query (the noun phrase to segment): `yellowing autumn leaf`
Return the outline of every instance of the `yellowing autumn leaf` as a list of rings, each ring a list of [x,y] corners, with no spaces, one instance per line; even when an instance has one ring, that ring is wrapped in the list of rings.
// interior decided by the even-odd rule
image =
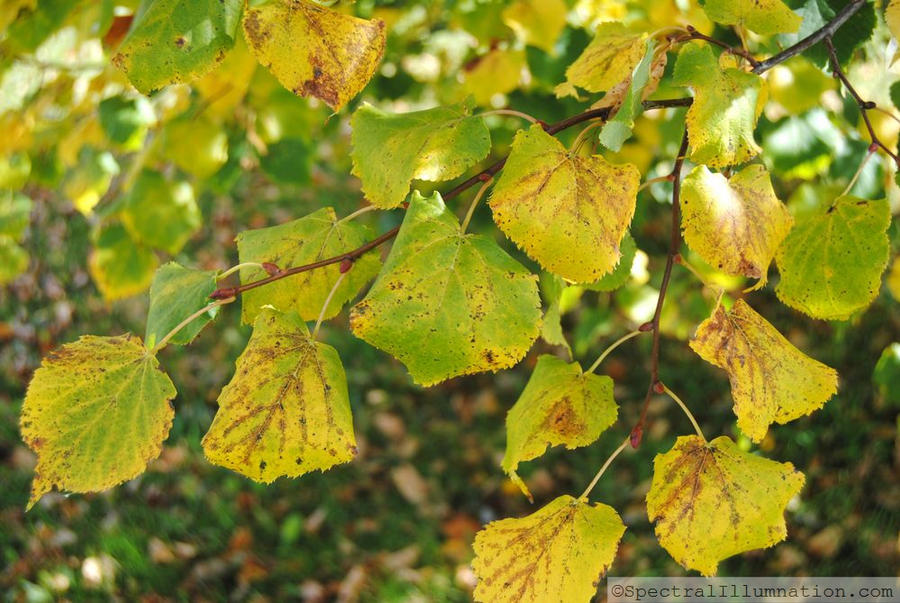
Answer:
[[[438,192],[426,199],[414,191],[399,233],[382,270],[366,297],[352,309],[350,319],[353,333],[372,345],[389,353],[406,365],[415,382],[428,386],[456,376],[511,367],[523,357],[540,332],[541,314],[536,278],[485,235],[462,234],[457,218],[448,211]]]
[[[490,202],[495,222],[509,238],[546,269],[567,279],[577,282],[592,282],[615,269],[621,255],[619,247],[634,214],[640,174],[632,164],[612,165],[599,155],[584,157],[572,154],[557,140],[536,125],[517,134],[502,174],[493,191]]]
[[[55,488],[71,492],[89,492],[103,490],[135,477],[145,470],[147,463],[158,456],[171,426],[174,414],[170,401],[177,392],[166,374],[159,370],[156,358],[149,353],[137,336],[124,335],[116,337],[85,336],[54,351],[45,358],[29,385],[21,414],[21,431],[23,439],[38,456],[29,508],[44,494]]]
[[[458,177],[470,167],[487,156],[491,147],[490,133],[481,117],[471,115],[471,106],[467,103],[401,114],[386,113],[366,103],[354,112],[352,120],[353,173],[361,178],[363,191],[371,204],[384,208],[398,207],[408,195],[411,181],[417,179],[435,182],[448,180]]]
[[[791,228],[793,220],[788,210],[776,197],[767,171],[763,165],[752,164],[727,179],[724,175],[711,173],[705,165],[697,166],[684,180],[682,186],[682,226],[686,243],[710,265],[729,275],[741,275],[761,279],[761,284],[766,282],[768,268],[778,247]]]
[[[758,102],[763,80],[757,75],[732,68],[721,68],[709,44],[703,47],[697,43],[688,43],[680,52],[675,66],[674,81],[676,85],[693,87],[694,99],[686,118],[692,161],[718,168],[744,163],[760,152],[760,148],[755,141],[753,134],[761,108]]]
[[[618,22],[606,22],[598,26],[593,40],[578,58],[566,70],[566,82],[557,87],[557,95],[562,96],[575,93],[575,86],[591,92],[607,91],[631,77],[633,71],[644,56],[646,33],[634,33]]]
[[[583,372],[577,363],[568,363],[554,356],[542,355],[538,360],[530,379],[521,395],[509,412],[506,421],[507,439],[506,452],[502,462],[503,468],[530,498],[530,492],[515,472],[519,463],[541,456],[549,446],[564,445],[570,449],[590,444],[617,419],[617,406],[613,397],[613,383],[612,378]]]
[[[332,207],[325,207],[299,219],[267,228],[244,231],[237,236],[237,243],[240,262],[273,263],[283,270],[311,263],[348,252],[366,243],[370,239],[368,227],[356,222],[338,220]],[[340,275],[339,264],[334,264],[314,270],[300,273],[244,293],[242,297],[242,321],[247,324],[253,323],[261,307],[269,305],[283,311],[296,311],[304,321],[316,319]],[[323,318],[327,320],[338,314],[345,303],[354,297],[366,283],[376,275],[380,267],[380,260],[377,254],[366,254],[357,260],[332,296]],[[268,273],[260,267],[246,267],[241,270],[241,282],[246,283],[267,277]]]
[[[885,10],[885,20],[891,33],[896,40],[900,40],[900,0],[890,0]]]
[[[248,44],[260,63],[267,67],[284,87],[301,96],[313,96],[320,99],[337,111],[362,90],[371,78],[384,53],[385,43],[384,23],[377,20],[366,20],[339,13],[305,0],[266,0],[246,8],[243,19],[243,27]]]
[[[781,277],[775,292],[782,302],[811,316],[831,320],[845,320],[852,314],[869,306],[879,293],[882,276],[890,256],[890,244],[886,232],[891,222],[890,208],[887,200],[865,200],[850,196],[841,196],[829,206],[823,208],[799,221],[778,249],[776,260]]]
[[[295,313],[284,313],[265,307],[258,315],[250,341],[237,360],[235,374],[218,397],[219,409],[202,443],[207,458],[213,463],[236,471],[256,481],[268,483],[281,476],[296,477],[315,470],[325,470],[335,465],[351,461],[356,452],[353,428],[345,375],[339,356],[332,347],[312,339],[304,322]]]
[[[549,53],[553,51],[555,43],[565,26],[567,8],[564,0],[517,0],[503,11],[503,20],[525,43],[542,49]]]
[[[803,19],[780,0],[708,0],[703,4],[703,8],[710,20],[725,25],[735,25],[739,27],[744,27],[762,35],[767,35],[779,33],[792,33],[797,31]]]
[[[655,531],[660,543],[675,560],[688,569],[694,569],[706,576],[714,575],[720,561],[738,553],[771,546],[787,537],[783,513],[788,501],[798,494],[804,483],[804,476],[789,463],[779,463],[740,450],[730,438],[722,436],[708,443],[697,436],[680,436],[670,451],[656,456],[651,487],[647,495],[648,519],[656,522]]]
[[[612,563],[625,527],[615,510],[604,504],[592,505],[569,496],[560,496],[533,514],[518,519],[510,518],[492,522],[476,534],[474,545],[475,558],[471,564],[479,581],[473,594],[476,601],[494,603],[566,603],[589,602],[597,592],[598,581]]]
[[[738,427],[755,442],[762,441],[771,422],[783,424],[821,408],[836,393],[838,377],[833,369],[805,355],[780,334],[774,327],[742,300],[737,300],[729,313],[720,304],[711,317],[699,325],[695,338],[690,341],[690,347],[705,360],[727,371],[729,375]]]
[[[479,106],[491,106],[495,96],[499,94],[506,94],[516,89],[519,85],[523,71],[527,66],[525,53],[521,50],[497,48],[479,58],[477,63],[465,72],[463,84],[461,90],[463,96],[471,96]]]

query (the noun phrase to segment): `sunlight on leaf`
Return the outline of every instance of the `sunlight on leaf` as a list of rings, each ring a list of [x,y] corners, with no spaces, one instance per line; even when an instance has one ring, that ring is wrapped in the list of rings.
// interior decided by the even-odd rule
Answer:
[[[174,413],[170,401],[177,392],[167,375],[159,370],[157,359],[149,354],[139,338],[132,335],[115,337],[85,336],[50,353],[36,372],[28,388],[21,415],[21,431],[24,440],[38,456],[29,508],[44,494],[55,488],[71,492],[88,492],[104,490],[143,473],[148,462],[158,456],[171,426]]]
[[[799,221],[786,238],[777,252],[776,259],[781,278],[776,288],[776,294],[782,302],[813,317],[831,320],[845,320],[856,312],[867,308],[878,295],[881,285],[881,278],[890,256],[890,245],[886,232],[892,220],[887,200],[865,200],[850,196],[841,196],[831,205]]]
[[[474,545],[475,556],[472,565],[478,580],[474,595],[476,601],[495,603],[566,603],[589,602],[597,592],[599,578],[605,573],[613,561],[625,527],[613,508],[599,503],[592,505],[569,496],[560,496],[536,512],[523,518],[493,521],[476,534]]]
[[[525,43],[542,49],[551,54],[556,42],[566,25],[566,16],[567,8],[564,0],[517,0],[503,10],[503,20]]]
[[[729,275],[741,275],[761,279],[761,284],[765,284],[768,269],[778,247],[792,226],[793,220],[788,210],[775,195],[768,173],[763,165],[753,164],[727,178],[721,174],[712,173],[704,166],[697,166],[682,182],[682,227],[686,243],[711,266]]]
[[[598,26],[593,40],[575,62],[566,69],[566,82],[557,87],[557,96],[574,93],[574,86],[592,92],[607,91],[629,78],[637,65],[645,54],[646,33],[635,33],[619,22],[606,22]]]
[[[744,27],[762,35],[796,32],[800,26],[802,19],[780,0],[707,0],[703,5],[703,9],[711,20],[724,25],[735,25],[739,27]]]
[[[727,371],[729,375],[738,427],[755,442],[761,442],[772,422],[783,424],[819,409],[837,392],[838,375],[833,369],[805,355],[780,334],[775,328],[739,298],[729,313],[720,305],[711,317],[700,325],[690,347],[705,360]]]
[[[538,125],[517,134],[503,172],[492,193],[490,203],[496,223],[509,238],[546,269],[567,279],[577,282],[593,282],[614,269],[621,256],[619,247],[634,214],[640,178],[637,168],[630,164],[612,165],[599,155],[584,157],[572,153]]]
[[[249,46],[261,64],[268,68],[283,86],[300,96],[315,96],[337,111],[362,90],[371,78],[383,55],[385,47],[385,25],[382,21],[360,19],[331,10],[305,0],[265,0],[247,8],[243,18],[243,27]]]
[[[416,190],[412,196],[403,224],[383,269],[364,300],[351,309],[351,326],[354,334],[372,345],[389,353],[404,363],[416,383],[428,386],[456,376],[511,367],[523,357],[539,334],[541,315],[537,279],[488,237],[461,233],[457,218],[447,210],[439,194],[424,199]]]
[[[670,451],[656,456],[651,487],[647,495],[647,510],[650,521],[656,522],[655,531],[660,543],[677,562],[706,576],[715,575],[719,561],[742,552],[772,546],[786,537],[786,527],[783,515],[785,506],[802,488],[806,478],[789,463],[779,463],[740,450],[730,438],[722,436],[706,444],[698,436],[680,436]]]
[[[401,114],[386,113],[366,103],[354,112],[352,120],[353,172],[362,180],[362,189],[369,201],[378,207],[391,208],[399,206],[407,197],[412,179],[440,182],[458,177],[473,165],[487,156],[491,147],[490,133],[481,117],[471,115],[471,106],[467,103]]]
[[[618,410],[613,395],[613,382],[610,377],[583,372],[578,363],[568,363],[552,355],[541,355],[524,390],[508,414],[506,419],[507,445],[502,467],[530,499],[530,492],[516,473],[518,463],[542,456],[549,446],[565,445],[568,450],[592,444],[603,431],[615,422]]]
[[[338,354],[332,347],[312,340],[304,322],[294,313],[284,314],[272,308],[264,308],[257,317],[251,339],[237,361],[235,373],[218,398],[219,407],[214,420],[202,443],[207,458],[213,463],[233,470],[258,482],[269,483],[282,476],[296,477],[315,470],[326,470],[337,464],[348,462],[356,455],[356,445],[344,371]]]

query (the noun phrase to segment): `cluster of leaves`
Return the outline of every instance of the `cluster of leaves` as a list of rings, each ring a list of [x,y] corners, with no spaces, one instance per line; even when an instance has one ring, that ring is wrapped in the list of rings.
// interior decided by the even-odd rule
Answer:
[[[660,320],[672,265],[680,260],[680,233],[698,262],[722,277],[758,279],[752,290],[766,286],[771,262],[779,267],[775,292],[786,305],[817,319],[844,320],[865,310],[878,294],[890,253],[888,200],[852,195],[858,178],[827,196],[815,188],[816,207],[792,213],[777,196],[757,139],[769,96],[779,96],[764,74],[793,55],[784,53],[760,62],[746,48],[761,53],[811,35],[830,49],[829,65],[857,102],[872,140],[862,165],[881,147],[896,170],[896,154],[878,139],[866,112],[873,108],[850,87],[839,64],[872,35],[876,10],[859,0],[840,7],[813,0],[794,12],[781,2],[705,2],[705,16],[739,33],[734,47],[689,26],[651,32],[642,21],[602,23],[554,88],[559,97],[606,93],[587,109],[553,126],[538,121],[514,134],[507,157],[442,195],[424,183],[457,179],[491,154],[492,132],[482,106],[518,87],[524,49],[492,48],[465,75],[460,98],[437,107],[398,114],[364,103],[351,116],[353,169],[372,210],[404,209],[401,226],[376,238],[352,214],[340,219],[330,206],[282,225],[243,232],[237,239],[240,264],[229,271],[194,270],[172,262],[158,268],[155,250],[176,254],[202,222],[191,184],[145,166],[152,152],[162,154],[185,174],[207,179],[231,161],[221,119],[241,104],[257,61],[287,90],[341,110],[370,81],[387,47],[386,25],[302,0],[191,3],[157,0],[136,11],[78,15],[101,22],[106,53],[141,95],[111,95],[59,155],[69,172],[62,186],[79,210],[97,219],[91,274],[110,300],[151,288],[145,338],[85,336],[50,353],[30,384],[21,417],[22,436],[38,456],[30,506],[52,488],[73,492],[99,491],[139,475],[159,453],[172,423],[175,388],[155,358],[167,344],[188,345],[224,306],[241,298],[243,320],[254,332],[219,400],[219,411],[202,444],[209,460],[261,482],[297,476],[350,461],[356,449],[346,381],[337,350],[317,340],[319,328],[375,281],[349,313],[353,334],[403,362],[415,382],[427,387],[457,376],[508,368],[521,361],[538,337],[568,347],[561,321],[566,296],[586,290],[615,291],[629,279],[638,250],[631,236],[643,170],[621,158],[645,109],[687,106],[682,147],[672,172],[655,180],[672,182],[673,237],[653,319],[612,345],[587,371],[572,358],[542,355],[526,388],[508,414],[504,471],[530,496],[516,468],[558,444],[573,448],[592,444],[618,417],[611,377],[594,373],[613,346],[647,331],[654,336],[650,390],[682,402],[658,379]],[[720,559],[781,541],[786,533],[783,510],[805,481],[792,465],[750,454],[725,435],[709,441],[698,431],[656,458],[646,509],[662,546],[683,566],[713,575]],[[475,540],[479,600],[586,600],[595,592],[595,579],[611,565],[625,527],[614,508],[588,499],[596,478],[580,497],[561,496],[528,517],[493,522]],[[821,408],[837,391],[837,373],[798,350],[736,292],[722,291],[689,345],[701,358],[729,373],[738,426],[753,442],[761,442],[773,423],[786,423]],[[42,69],[58,42],[48,35],[76,14],[71,7],[45,2],[17,8],[6,39],[20,69]],[[26,152],[9,158],[4,202],[0,207],[0,252],[16,256],[30,201],[17,192],[29,177],[52,179],[55,163],[35,171]],[[566,3],[517,0],[500,15],[524,45],[553,50],[565,26]],[[473,210],[491,186],[489,205],[497,228],[543,271],[539,277],[491,236],[467,233]],[[444,203],[479,183],[480,188],[462,222]],[[186,111],[173,86],[191,81],[199,97]],[[567,149],[554,135],[585,121],[590,123]],[[123,174],[111,150],[136,152]],[[616,451],[641,442],[642,423]],[[293,167],[270,165],[272,178],[289,177]],[[220,288],[218,282],[236,271],[242,285]],[[394,238],[384,263],[371,250]],[[794,165],[780,172],[816,175],[810,166]],[[812,59],[797,66],[827,79]],[[99,136],[110,145],[102,151],[83,143]],[[606,154],[582,152],[588,142],[607,148]],[[885,15],[890,26],[899,10],[894,2]],[[681,179],[686,160],[695,166]]]

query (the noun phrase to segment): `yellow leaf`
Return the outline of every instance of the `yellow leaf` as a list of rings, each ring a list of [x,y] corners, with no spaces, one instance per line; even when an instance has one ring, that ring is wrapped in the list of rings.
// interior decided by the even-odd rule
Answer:
[[[577,363],[568,363],[552,355],[541,355],[538,360],[533,373],[520,397],[508,413],[506,421],[507,439],[506,452],[502,462],[503,468],[530,499],[530,493],[516,473],[518,463],[540,457],[548,447],[563,444],[570,449],[590,444],[617,419],[617,407],[613,397],[613,382],[610,377],[584,373]]]
[[[549,271],[576,282],[593,282],[614,269],[621,255],[619,247],[634,214],[640,174],[632,164],[612,165],[599,155],[584,157],[573,154],[536,124],[526,131],[520,131],[515,137],[510,154],[490,201],[495,220],[502,231],[531,257]]]
[[[892,35],[895,39],[900,40],[900,0],[890,0],[890,1],[885,10],[885,20]]]
[[[560,496],[533,514],[517,519],[511,518],[492,522],[476,534],[474,545],[475,556],[472,565],[479,580],[474,592],[475,601],[497,603],[573,603],[590,601],[596,593],[598,580],[607,570],[614,558],[625,527],[615,510],[604,504],[592,505],[569,496]]]
[[[711,317],[702,323],[690,345],[703,359],[727,371],[729,375],[739,428],[755,442],[760,442],[766,434],[769,425],[774,422],[783,424],[821,408],[837,391],[837,373],[831,368],[805,355],[780,334],[774,327],[742,300],[738,300],[729,313],[720,305]]]
[[[248,44],[260,63],[269,69],[282,85],[299,96],[316,96],[337,111],[362,90],[371,78],[384,53],[385,43],[384,23],[377,20],[364,20],[327,9],[305,0],[268,0],[244,10],[243,26]]]
[[[525,43],[542,49],[549,53],[553,51],[555,43],[565,26],[567,8],[564,0],[518,0],[503,10],[503,20]]]
[[[704,165],[698,166],[684,179],[682,204],[683,214],[682,226],[686,243],[710,265],[732,276],[741,275],[761,279],[760,284],[765,283],[769,266],[781,241],[787,236],[793,222],[790,213],[775,195],[768,173],[762,164],[753,164],[728,178],[720,174],[711,173]]]
[[[522,72],[526,67],[526,60],[525,53],[520,50],[513,50],[495,49],[480,58],[475,66],[466,72],[462,88],[462,97],[472,96],[477,104],[481,106],[491,106],[495,96],[509,93],[518,87],[522,76]]]
[[[744,27],[762,35],[768,35],[778,33],[792,33],[797,31],[803,19],[780,0],[706,0],[703,9],[711,20],[724,25],[735,25],[739,27]]]
[[[116,337],[83,336],[77,341],[63,346],[46,357],[30,383],[22,410],[21,427],[23,439],[38,456],[29,507],[52,488],[74,492],[100,491],[135,477],[144,471],[148,462],[157,457],[171,426],[174,413],[169,401],[177,394],[171,381],[159,368],[156,358],[150,355],[138,336],[124,335]]]
[[[886,284],[889,291],[896,301],[900,302],[900,257],[896,257],[893,262],[890,270],[886,279]]]
[[[618,84],[631,77],[633,70],[644,56],[646,33],[639,34],[629,31],[623,24],[616,22],[610,22],[599,25],[593,40],[575,62],[566,69],[567,81],[557,89],[557,95],[561,96],[571,92],[573,85],[591,92],[598,92],[610,90]]]
[[[239,35],[235,41],[235,45],[227,54],[219,67],[194,82],[193,87],[205,102],[204,114],[216,119],[226,119],[232,115],[234,110],[247,94],[257,63],[254,57],[250,52],[243,37]]]
[[[674,559],[687,568],[697,570],[706,576],[714,575],[720,561],[738,553],[771,546],[787,537],[783,511],[789,500],[799,493],[805,481],[803,474],[795,470],[791,463],[778,463],[753,454],[742,452],[730,438],[723,436],[707,443],[697,436],[681,436],[670,451],[656,456],[652,484],[647,496],[648,519],[656,522],[655,531],[660,543]]]
[[[218,397],[219,409],[202,443],[207,458],[213,463],[233,470],[259,482],[269,483],[282,476],[296,477],[315,470],[325,470],[335,465],[352,460],[356,452],[355,439],[344,371],[337,353],[332,347],[312,340],[304,322],[294,313],[287,314],[265,307],[257,317],[251,339],[237,360],[235,375]]]

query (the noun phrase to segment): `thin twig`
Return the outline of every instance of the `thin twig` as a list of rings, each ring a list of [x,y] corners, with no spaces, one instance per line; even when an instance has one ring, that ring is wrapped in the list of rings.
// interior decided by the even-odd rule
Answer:
[[[748,51],[743,48],[737,48],[729,45],[719,40],[710,37],[698,31],[693,26],[687,25],[688,36],[687,39],[693,39],[702,40],[722,48],[727,52],[733,55],[738,56],[746,60],[752,67],[756,68],[760,63],[757,59],[752,56]]]

